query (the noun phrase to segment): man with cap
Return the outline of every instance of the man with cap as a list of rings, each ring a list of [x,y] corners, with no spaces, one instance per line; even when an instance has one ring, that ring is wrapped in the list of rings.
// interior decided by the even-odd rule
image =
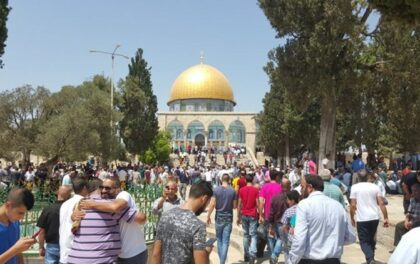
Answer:
[[[344,198],[342,192],[340,188],[334,184],[330,183],[331,178],[331,174],[330,170],[326,169],[322,169],[320,172],[320,176],[322,179],[324,183],[324,188],[323,193],[327,196],[335,200],[341,204],[345,209],[345,205]]]

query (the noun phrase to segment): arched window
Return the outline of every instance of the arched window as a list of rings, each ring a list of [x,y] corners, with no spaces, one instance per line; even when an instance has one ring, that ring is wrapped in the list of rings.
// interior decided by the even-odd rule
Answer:
[[[200,121],[196,120],[193,120],[188,126],[188,133],[187,138],[190,139],[194,139],[197,134],[200,133],[204,134],[204,126]]]
[[[213,129],[209,129],[209,134],[208,139],[211,140],[214,138],[214,133]]]
[[[213,131],[213,136],[211,139],[209,135],[209,140],[217,140],[219,141],[224,140],[224,134],[225,128],[222,122],[218,120],[215,120],[211,122],[208,129]]]
[[[177,129],[176,134],[176,138],[179,139],[183,138],[183,134],[182,129]]]
[[[182,140],[184,136],[183,135],[183,125],[177,120],[173,120],[168,124],[167,128],[171,134],[173,139],[176,140]]]
[[[232,122],[229,127],[229,142],[234,143],[245,143],[245,127],[241,121],[237,120],[233,122]]]

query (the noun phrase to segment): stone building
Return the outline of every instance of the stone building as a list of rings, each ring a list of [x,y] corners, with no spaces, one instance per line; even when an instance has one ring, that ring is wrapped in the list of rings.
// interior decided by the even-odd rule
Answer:
[[[172,135],[172,142],[174,147],[188,146],[188,145],[225,147],[234,145],[245,146],[254,151],[257,126],[256,119],[256,113],[240,112],[235,112],[234,108],[236,104],[232,88],[224,74],[217,69],[202,62],[200,64],[190,67],[179,75],[173,83],[168,102],[169,112],[158,112],[159,129],[170,131]]]

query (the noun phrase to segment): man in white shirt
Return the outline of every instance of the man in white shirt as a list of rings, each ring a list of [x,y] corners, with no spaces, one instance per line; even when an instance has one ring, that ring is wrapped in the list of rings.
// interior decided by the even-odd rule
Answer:
[[[212,172],[209,167],[208,167],[205,173],[205,178],[207,183],[208,182],[210,184],[212,184]]]
[[[303,177],[301,182],[303,195],[307,198],[302,201],[297,205],[295,235],[290,252],[289,257],[286,261],[287,264],[297,264],[314,263],[311,261],[318,261],[317,263],[340,264],[340,258],[343,252],[343,246],[355,242],[356,238],[355,234],[345,211],[341,204],[323,194],[323,179],[319,176],[310,174]]]
[[[414,223],[414,228],[403,236],[401,240],[396,248],[394,252],[389,259],[388,264],[416,264],[420,263],[420,221]]]
[[[29,167],[28,171],[25,174],[25,180],[28,182],[33,182],[35,177],[35,172],[34,172],[32,167]]]
[[[384,216],[384,228],[389,226],[387,210],[384,204],[384,198],[378,186],[373,183],[367,181],[369,176],[367,175],[359,174],[358,183],[352,186],[350,195],[351,203],[350,212],[352,224],[355,227],[357,221],[357,230],[361,248],[365,256],[367,264],[374,263],[375,248],[376,246],[375,236],[379,222],[380,216],[378,206],[378,204]],[[354,217],[356,213],[356,222]]]
[[[143,226],[134,221],[130,223],[124,221],[120,221],[121,248],[121,252],[118,257],[118,264],[146,264],[148,258]],[[93,200],[85,200],[81,202],[81,209],[93,209],[106,212],[117,213],[128,207],[135,210],[139,211],[134,199],[129,193],[120,189],[120,183],[117,178],[113,177],[104,180],[101,187],[101,196],[105,199],[116,199],[109,202],[96,202]]]
[[[222,176],[225,174],[229,174],[229,171],[227,170],[225,165],[223,165],[221,170],[218,171],[218,174],[216,180],[218,186],[222,184]]]
[[[74,208],[79,201],[85,196],[89,194],[88,189],[88,181],[83,177],[79,177],[74,179],[73,180],[73,190],[76,194],[71,198],[63,203],[60,209],[60,220],[59,233],[60,255],[60,263],[67,263],[68,259],[69,252],[70,252],[73,240],[73,235],[71,231],[73,222],[71,218]]]

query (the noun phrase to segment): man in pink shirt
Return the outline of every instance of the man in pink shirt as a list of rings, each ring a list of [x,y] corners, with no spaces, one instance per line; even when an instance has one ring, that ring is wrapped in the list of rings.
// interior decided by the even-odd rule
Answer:
[[[315,175],[317,175],[317,168],[316,164],[312,159],[312,153],[306,152],[305,152],[303,156],[304,160],[304,165],[303,163],[304,169],[304,176],[308,174]]]
[[[278,183],[282,181],[283,173],[279,171],[275,170],[270,170],[270,182],[265,184],[261,189],[259,195],[259,201],[260,201],[259,205],[260,213],[263,209],[264,213],[264,218],[261,214],[259,221],[260,224],[264,223],[265,227],[265,232],[270,252],[273,251],[276,240],[276,238],[267,236],[268,232],[269,218],[270,215],[271,201],[274,196],[282,192],[282,186]]]

